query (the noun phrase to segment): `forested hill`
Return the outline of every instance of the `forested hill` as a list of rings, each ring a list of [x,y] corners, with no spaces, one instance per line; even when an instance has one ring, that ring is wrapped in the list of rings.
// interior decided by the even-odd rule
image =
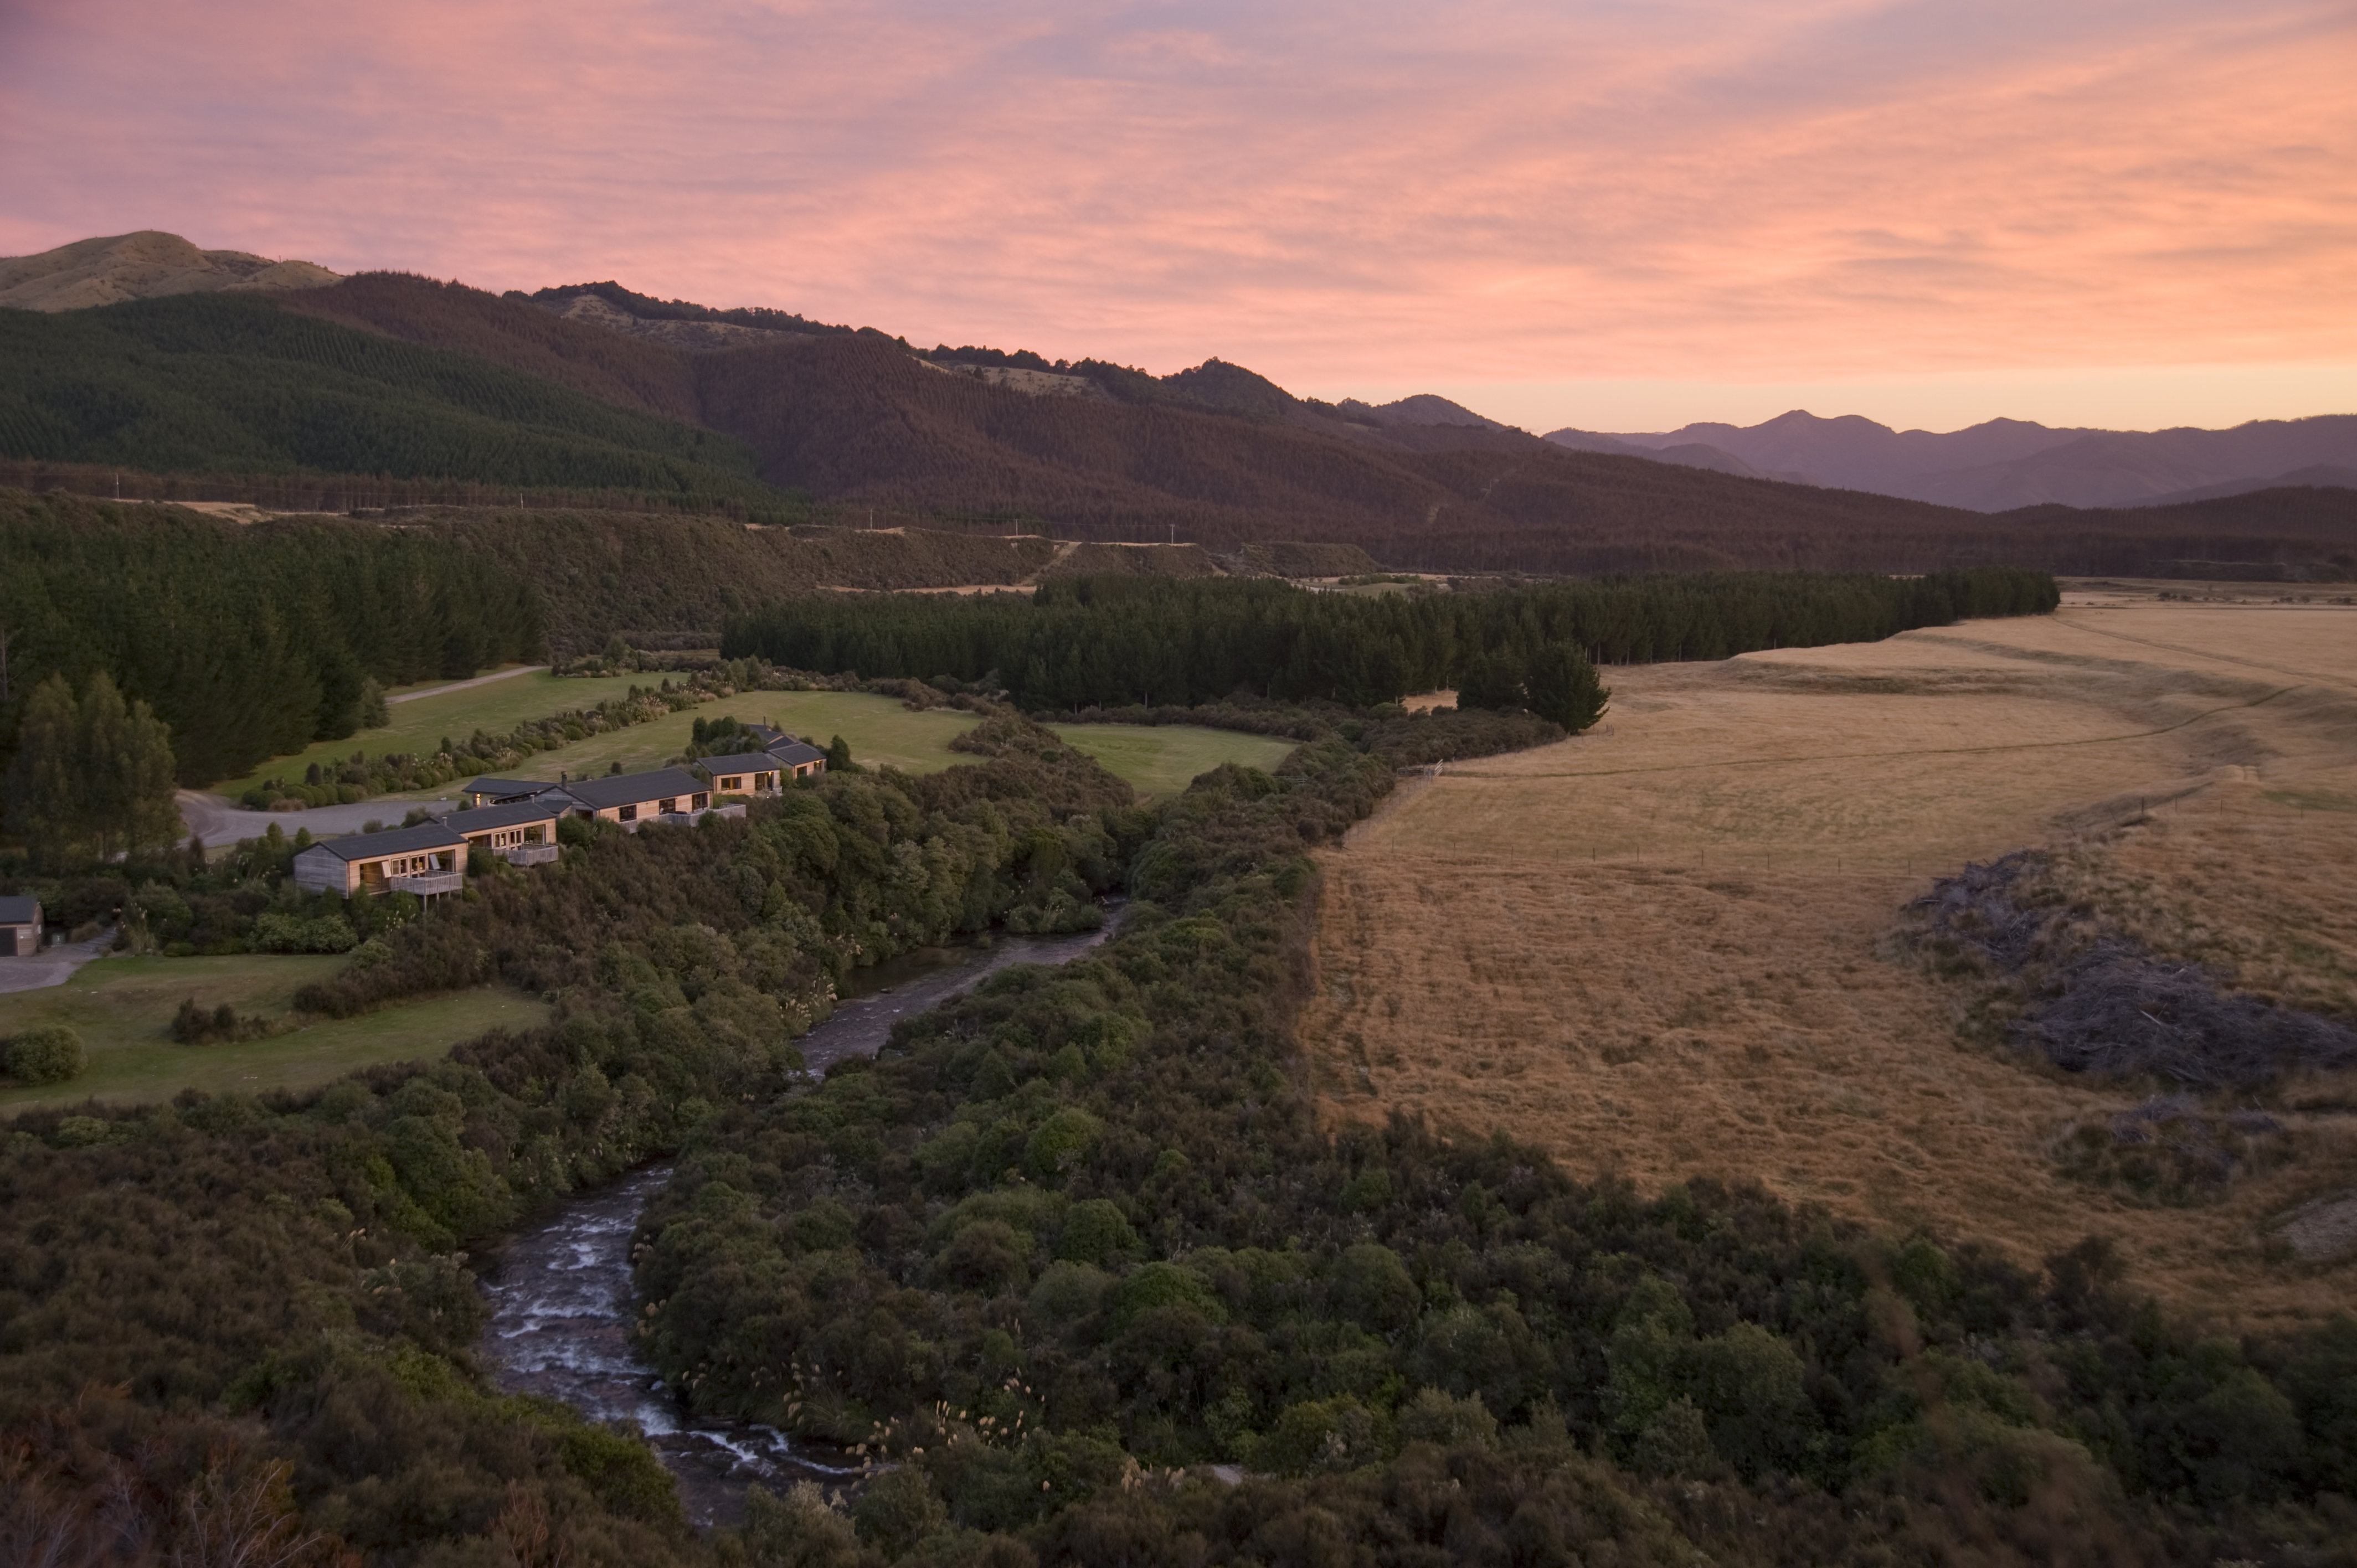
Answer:
[[[0,309],[0,452],[10,456],[170,471],[320,471],[414,478],[458,477],[515,486],[558,486],[770,499],[752,452],[734,438],[682,420],[655,395],[628,396],[585,375],[579,387],[509,362],[524,357],[511,350],[492,358],[405,342],[289,311],[259,295],[182,295],[57,315]]]
[[[1227,553],[1254,540],[1351,543],[1394,567],[1573,573],[1756,568],[1903,571],[2002,562],[2066,572],[2168,572],[2185,562],[2309,568],[2357,546],[2357,492],[2274,492],[2150,512],[2041,510],[2007,517],[1553,446],[1520,433],[1470,424],[1365,424],[1218,360],[1165,379],[1092,361],[1040,371],[1024,357],[971,349],[920,353],[874,329],[743,331],[755,346],[696,351],[557,315],[532,300],[382,273],[278,298],[162,299],[48,318],[0,312],[0,457],[220,473],[301,469],[625,491],[783,507],[791,494],[921,520],[1103,540],[1182,539]]]

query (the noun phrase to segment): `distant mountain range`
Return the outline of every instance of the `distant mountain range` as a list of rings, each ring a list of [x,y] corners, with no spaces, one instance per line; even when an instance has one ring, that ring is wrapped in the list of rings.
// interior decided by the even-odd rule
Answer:
[[[2078,508],[2166,505],[2287,486],[2357,487],[2357,414],[2252,423],[2231,430],[2102,431],[1999,419],[1954,432],[1898,431],[1857,415],[1825,419],[1797,410],[1749,428],[1706,422],[1666,433],[1548,432],[1544,440],[1562,448],[1631,456],[1741,477],[1877,493],[1987,513],[2055,502]],[[1101,361],[1052,365],[1034,355],[946,347],[914,353],[936,368],[1036,395],[1177,403],[1317,426],[1371,446],[1426,451],[1470,446],[1508,450],[1533,437],[1444,398],[1424,393],[1378,406],[1350,399],[1334,405],[1294,397],[1247,370],[1218,360],[1159,378]],[[75,242],[36,256],[0,260],[0,305],[51,312],[188,293],[291,291],[332,285],[339,275],[309,263],[200,249],[176,234],[147,231]],[[776,309],[715,307],[645,296],[607,281],[510,295],[585,325],[691,350],[729,349],[857,332]]]
[[[1560,430],[1544,439],[1431,394],[1379,404],[1301,399],[1246,368],[1216,359],[1163,376],[1103,360],[1052,361],[1021,349],[935,346],[766,308],[717,309],[597,282],[503,295],[393,273],[337,277],[308,263],[212,251],[154,232],[87,242],[1,264],[0,329],[0,456],[20,482],[90,484],[52,465],[188,475],[312,475],[314,492],[366,493],[429,479],[600,497],[595,504],[868,509],[1111,541],[1179,537],[1231,552],[1269,540],[1353,544],[1394,565],[1439,570],[1631,571],[1777,565],[1901,571],[1992,559],[2078,572],[2357,574],[2357,453],[2349,416],[2149,435],[2063,430],[2004,420],[1944,435],[1796,413],[1749,429],[1719,424],[1622,436]],[[2115,511],[2073,510],[2113,499],[2183,502]]]
[[[2328,415],[2292,421],[2257,421],[2228,430],[2177,429],[2146,433],[2062,428],[2000,418],[1953,433],[1901,432],[1855,415],[1826,419],[1796,410],[1752,427],[1701,423],[1666,433],[1601,435],[1575,430],[1553,431],[1546,439],[1575,449],[1645,451],[1665,460],[1828,487],[1866,490],[1990,512],[2049,503],[2084,507],[2165,505],[2287,485],[2357,484],[2357,415]]]

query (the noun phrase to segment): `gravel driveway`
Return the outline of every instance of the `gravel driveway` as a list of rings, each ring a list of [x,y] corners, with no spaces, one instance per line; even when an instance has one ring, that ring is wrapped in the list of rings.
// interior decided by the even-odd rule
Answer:
[[[355,804],[326,806],[300,811],[264,811],[239,807],[220,795],[186,790],[177,792],[182,816],[190,832],[213,846],[262,836],[274,822],[289,838],[299,829],[307,827],[316,838],[354,833],[371,819],[395,827],[409,811],[421,806],[436,814],[457,810],[457,800],[374,800]]]
[[[0,958],[0,993],[32,990],[61,985],[81,966],[102,954],[112,944],[116,933],[111,929],[85,942],[50,947],[35,955]]]

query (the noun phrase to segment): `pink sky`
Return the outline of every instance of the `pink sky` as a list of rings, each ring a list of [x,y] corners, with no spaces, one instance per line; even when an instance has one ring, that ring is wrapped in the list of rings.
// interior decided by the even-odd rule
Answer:
[[[1215,354],[1328,398],[1435,390],[1531,427],[1655,428],[1694,418],[1759,419],[1792,404],[1943,427],[1994,414],[2139,426],[2357,410],[2357,12],[2341,0],[1877,3],[1873,0],[1693,0],[1684,4],[1049,4],[421,0],[367,6],[280,0],[0,0],[0,254],[143,227],[345,270],[393,266],[500,289],[611,277],[645,292],[723,305],[765,303],[906,335],[1176,368]]]

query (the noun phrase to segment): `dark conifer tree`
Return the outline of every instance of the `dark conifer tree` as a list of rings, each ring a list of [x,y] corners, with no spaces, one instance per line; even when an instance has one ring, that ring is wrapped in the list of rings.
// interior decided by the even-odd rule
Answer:
[[[1588,660],[1571,643],[1547,643],[1530,658],[1527,668],[1525,689],[1529,710],[1575,734],[1590,727],[1601,716],[1609,695]]]
[[[1458,708],[1510,711],[1525,705],[1523,672],[1518,660],[1503,650],[1481,653],[1469,660],[1458,686]]]

